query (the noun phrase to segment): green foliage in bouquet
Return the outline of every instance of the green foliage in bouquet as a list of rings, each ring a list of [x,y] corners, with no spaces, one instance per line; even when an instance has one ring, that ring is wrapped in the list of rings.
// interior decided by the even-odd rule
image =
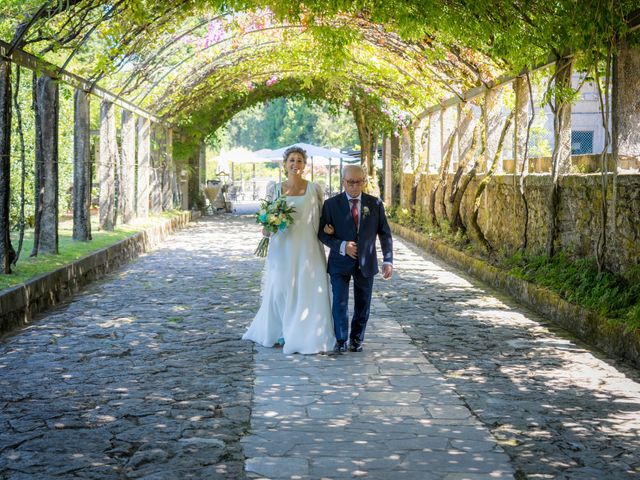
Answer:
[[[256,215],[256,222],[262,225],[265,230],[271,235],[284,231],[289,225],[293,224],[293,218],[292,214],[295,212],[295,208],[288,205],[285,196],[281,196],[271,201],[262,199],[260,208]],[[263,236],[254,254],[260,257],[265,257],[268,250],[269,236]]]

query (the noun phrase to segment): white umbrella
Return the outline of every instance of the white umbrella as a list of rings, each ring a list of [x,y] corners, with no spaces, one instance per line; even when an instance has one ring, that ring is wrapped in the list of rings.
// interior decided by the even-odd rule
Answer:
[[[350,163],[355,163],[353,157],[345,153],[339,151],[317,146],[310,144],[300,142],[274,150],[263,152],[265,149],[253,152],[254,155],[262,157],[266,159],[265,161],[283,160],[283,155],[286,150],[294,146],[300,147],[306,151],[308,157],[310,157],[311,169],[311,179],[313,180],[314,176],[313,167],[318,165],[325,166],[329,166],[329,181],[330,193],[332,193],[331,182],[331,167],[338,164],[332,163],[332,159],[339,159],[340,170],[341,170],[343,160],[347,160]],[[340,177],[342,172],[340,171]]]
[[[300,142],[263,153],[262,149],[252,154],[271,160],[283,160],[283,155],[286,150],[294,146],[300,147],[306,151],[307,155],[313,159],[315,165],[329,165],[329,159],[338,159],[342,158],[351,160],[354,158],[347,154],[339,151]]]

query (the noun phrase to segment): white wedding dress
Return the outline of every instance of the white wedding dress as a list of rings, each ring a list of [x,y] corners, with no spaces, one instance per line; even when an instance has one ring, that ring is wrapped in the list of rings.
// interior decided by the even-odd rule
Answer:
[[[323,198],[322,188],[318,185],[309,181],[305,194],[300,196],[287,196],[287,203],[296,209],[293,214],[294,222],[285,231],[274,234],[270,240],[263,281],[261,306],[243,338],[268,347],[274,346],[279,340],[284,339],[283,352],[287,354],[294,353],[310,354],[329,351],[333,348],[335,342],[329,292],[329,285],[324,248],[317,236]],[[276,185],[274,191],[279,191],[280,185]],[[273,198],[273,193],[267,197]]]

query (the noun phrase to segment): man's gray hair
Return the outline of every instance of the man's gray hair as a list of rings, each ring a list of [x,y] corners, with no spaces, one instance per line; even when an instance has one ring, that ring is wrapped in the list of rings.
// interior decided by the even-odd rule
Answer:
[[[366,172],[363,166],[359,164],[348,164],[343,166],[342,171],[342,177],[343,179],[346,175],[348,170],[351,169],[358,170],[362,173],[362,177],[366,179]]]

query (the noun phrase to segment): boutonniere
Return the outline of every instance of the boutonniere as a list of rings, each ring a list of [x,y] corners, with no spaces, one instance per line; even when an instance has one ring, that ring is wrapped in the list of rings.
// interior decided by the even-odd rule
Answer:
[[[363,206],[362,211],[362,215],[363,219],[367,217],[369,215],[370,211],[368,207],[369,206]]]

